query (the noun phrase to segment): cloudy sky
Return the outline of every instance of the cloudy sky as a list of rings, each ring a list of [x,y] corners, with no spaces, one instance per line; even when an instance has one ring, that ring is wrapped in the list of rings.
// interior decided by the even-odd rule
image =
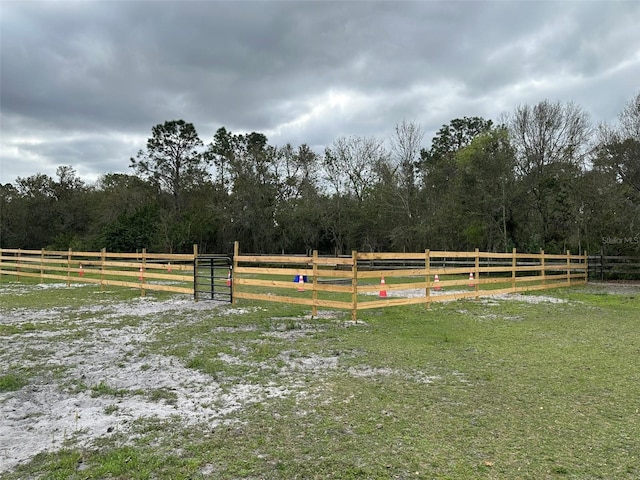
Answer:
[[[256,131],[266,134],[272,145],[307,143],[319,151],[342,135],[390,137],[395,125],[406,119],[422,125],[427,148],[436,130],[456,117],[479,116],[494,120],[518,106],[547,100],[577,103],[591,115],[593,123],[610,122],[640,90],[640,2],[590,1],[374,1],[157,1],[151,0],[69,1],[1,0],[0,5],[0,184],[41,172],[55,177],[56,166],[69,164],[89,183],[105,172],[128,172],[129,159],[144,147],[154,125],[179,118],[194,124],[203,142],[209,143],[219,126],[236,133]]]

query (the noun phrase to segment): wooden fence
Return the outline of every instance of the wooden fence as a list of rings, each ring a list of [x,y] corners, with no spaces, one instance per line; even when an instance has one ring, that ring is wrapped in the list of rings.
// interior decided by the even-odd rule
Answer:
[[[237,242],[234,247],[233,286],[233,298],[278,302],[311,306],[314,317],[319,306],[350,310],[352,319],[356,320],[358,310],[403,305],[419,304],[467,298],[561,287],[587,282],[587,255],[559,255],[518,253],[515,249],[510,253],[425,251],[420,253],[366,253],[354,251],[350,257],[322,257],[315,251],[312,256],[240,255]]]
[[[635,280],[640,280],[640,257],[635,256],[619,256],[593,255],[588,257],[589,271],[589,279],[601,281],[614,280],[620,280],[624,281]]]
[[[568,286],[587,281],[587,255],[559,255],[518,253],[515,249],[510,253],[425,251],[418,253],[366,253],[354,251],[350,256],[331,257],[319,256],[316,250],[312,256],[256,255],[240,255],[237,241],[234,246],[232,289],[231,298],[278,302],[311,306],[314,317],[319,307],[347,309],[355,321],[360,310],[401,305],[427,304],[434,302]],[[142,296],[148,289],[194,295],[194,261],[199,255],[195,245],[193,254],[121,253],[32,250],[0,249],[0,275],[65,281],[69,287],[73,283],[90,283],[105,286],[118,286],[140,289]]]
[[[119,286],[140,289],[143,296],[147,290],[165,291],[194,295],[194,276],[193,271],[194,259],[197,254],[197,246],[194,246],[194,254],[166,254],[148,253],[144,250],[139,253],[112,253],[104,250],[97,252],[57,251],[10,249],[0,249],[0,275],[15,276],[18,280],[23,277],[38,278],[42,283],[45,279],[64,281],[69,286],[73,283],[87,283],[98,284],[103,288],[107,286]]]

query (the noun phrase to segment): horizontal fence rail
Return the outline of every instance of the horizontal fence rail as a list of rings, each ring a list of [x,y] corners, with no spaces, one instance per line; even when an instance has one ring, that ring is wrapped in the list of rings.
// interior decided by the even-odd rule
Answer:
[[[588,257],[589,273],[589,279],[602,281],[613,280],[640,280],[640,257],[636,256],[618,256],[596,255],[592,255]]]
[[[520,253],[514,249],[511,253],[426,251],[417,253],[374,253],[353,251],[350,256],[320,256],[316,250],[312,255],[239,255],[239,244],[235,242],[231,268],[211,263],[205,276],[201,267],[194,269],[198,256],[197,245],[192,254],[127,253],[94,252],[0,249],[0,275],[61,281],[71,284],[84,283],[140,289],[142,295],[149,290],[165,291],[213,298],[222,293],[235,303],[239,299],[277,302],[310,306],[315,317],[319,307],[349,310],[354,321],[358,311],[392,306],[420,304],[507,293],[513,293],[568,286],[587,282],[588,266],[587,255],[560,255]]]
[[[311,306],[315,317],[318,306],[350,310],[352,319],[356,320],[358,310],[401,305],[421,304],[507,293],[513,293],[562,287],[587,282],[587,255],[571,255],[569,251],[563,255],[518,253],[515,249],[510,253],[425,251],[420,253],[367,253],[354,251],[351,256],[335,257],[322,257],[315,250],[312,256],[256,255],[240,254],[237,242],[234,247],[233,284],[233,298],[287,303]]]
[[[148,290],[173,292],[194,295],[194,259],[198,249],[194,246],[194,254],[168,254],[148,253],[144,250],[139,253],[114,253],[103,250],[99,252],[60,251],[9,249],[0,249],[0,275],[14,276],[19,280],[23,278],[38,278],[42,283],[45,279],[64,281],[69,286],[73,283],[90,283],[100,285],[103,289],[106,285],[140,289],[143,297]]]

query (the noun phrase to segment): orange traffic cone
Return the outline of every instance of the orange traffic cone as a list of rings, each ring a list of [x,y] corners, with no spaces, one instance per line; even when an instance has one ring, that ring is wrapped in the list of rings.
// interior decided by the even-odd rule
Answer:
[[[144,273],[143,267],[140,267],[139,269],[139,273],[138,280],[141,281],[143,280],[143,271]]]
[[[470,272],[469,277],[469,287],[473,287],[472,288],[475,286],[474,283],[474,277],[473,272]]]
[[[439,285],[439,277],[437,273],[434,278],[434,281],[435,285],[434,290],[439,291],[441,290],[441,287]]]
[[[79,267],[79,271],[78,273],[80,277],[83,277],[84,276],[84,272],[82,264],[80,264]]]
[[[227,287],[231,287],[232,284],[231,269],[229,269],[227,278],[226,285]]]
[[[172,271],[171,263],[169,262],[168,261],[167,268],[168,273],[171,273]]]
[[[385,285],[385,281],[384,276],[381,276],[380,286],[379,295],[381,298],[387,297],[387,293]]]
[[[303,292],[305,291],[304,286],[304,279],[303,275],[299,275],[298,278],[298,292]]]

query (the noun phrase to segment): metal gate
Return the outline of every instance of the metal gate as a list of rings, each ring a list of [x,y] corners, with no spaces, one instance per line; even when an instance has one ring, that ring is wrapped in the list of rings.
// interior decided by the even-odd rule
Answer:
[[[231,257],[220,255],[197,255],[194,261],[194,298],[196,301],[202,299],[228,302],[232,303],[232,261]]]

